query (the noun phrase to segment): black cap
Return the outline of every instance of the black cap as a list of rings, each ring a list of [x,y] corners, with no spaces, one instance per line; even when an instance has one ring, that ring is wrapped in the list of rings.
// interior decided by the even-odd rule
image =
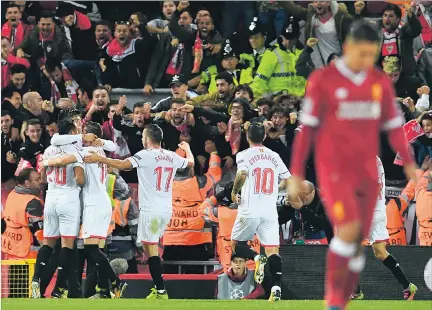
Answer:
[[[298,38],[300,30],[300,27],[298,22],[295,18],[291,16],[285,24],[284,24],[281,35],[286,39],[289,40]]]
[[[236,257],[238,258],[242,258],[246,260],[246,261],[248,260],[246,256],[245,258],[245,255],[243,255],[233,252],[231,256],[231,261],[233,261]]]
[[[235,53],[233,48],[229,39],[226,39],[223,46],[223,51],[222,56],[223,58],[230,57],[237,57],[237,54]]]
[[[56,10],[56,16],[61,18],[64,17],[75,14],[74,13],[74,7],[72,4],[64,2],[61,2],[58,6]]]
[[[177,74],[179,75],[174,75],[169,85],[170,88],[173,84],[179,85],[187,84],[188,81],[187,80],[183,74]]]
[[[261,34],[265,36],[267,34],[263,24],[260,21],[258,17],[254,17],[250,25],[249,24],[248,32],[249,36],[257,34]]]

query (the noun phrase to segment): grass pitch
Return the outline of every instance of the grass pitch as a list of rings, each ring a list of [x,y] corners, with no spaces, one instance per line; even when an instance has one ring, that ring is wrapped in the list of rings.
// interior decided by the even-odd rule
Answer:
[[[29,309],[52,310],[82,310],[86,309],[97,310],[117,310],[121,309],[130,310],[154,309],[163,310],[234,310],[249,310],[254,309],[265,310],[284,309],[307,310],[325,310],[323,301],[303,300],[305,301],[295,300],[282,301],[274,304],[263,300],[222,301],[210,300],[186,300],[148,301],[144,299],[99,300],[79,299],[41,299],[37,300],[33,299],[1,299],[1,310],[25,310]],[[356,310],[360,309],[375,310],[432,310],[432,301],[356,301],[350,303],[349,310]]]

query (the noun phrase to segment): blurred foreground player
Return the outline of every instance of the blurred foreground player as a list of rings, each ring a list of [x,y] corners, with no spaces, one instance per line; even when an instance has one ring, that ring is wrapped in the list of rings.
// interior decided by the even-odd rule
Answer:
[[[236,246],[238,242],[246,242],[253,239],[256,232],[259,241],[265,249],[267,259],[259,254],[255,259],[256,264],[255,279],[257,283],[261,283],[264,276],[264,265],[268,260],[272,286],[269,301],[279,301],[281,297],[282,262],[279,252],[279,231],[278,216],[276,204],[278,196],[278,191],[286,189],[287,180],[291,175],[286,166],[278,154],[262,145],[265,138],[265,127],[260,123],[252,123],[247,130],[247,136],[249,148],[237,154],[237,172],[232,191],[232,201],[238,205],[238,212],[231,235],[233,253],[236,253]],[[282,180],[278,188],[278,179]],[[241,199],[239,195],[241,190]]]
[[[328,309],[344,309],[364,267],[365,258],[362,252],[361,242],[369,233],[374,209],[379,190],[377,182],[378,174],[376,164],[380,131],[386,131],[393,149],[400,152],[404,162],[405,172],[408,178],[415,179],[416,166],[409,152],[408,145],[401,127],[404,123],[404,119],[396,104],[392,82],[381,72],[373,67],[379,51],[380,37],[371,25],[360,21],[352,24],[351,32],[344,44],[344,57],[336,61],[335,65],[317,70],[310,77],[300,119],[304,128],[295,139],[291,171],[293,175],[288,188],[290,195],[299,194],[300,198],[307,193],[301,182],[304,177],[304,168],[313,140],[316,151],[316,163],[319,185],[324,195],[325,207],[330,220],[337,229],[336,235],[330,243],[327,259],[327,272],[325,290],[325,297]]]
[[[412,300],[418,289],[416,285],[410,283],[398,262],[394,256],[387,252],[386,246],[386,242],[389,238],[389,234],[386,226],[387,220],[385,198],[385,174],[382,162],[379,157],[377,157],[378,181],[380,192],[378,196],[374,213],[369,238],[369,242],[371,245],[376,258],[380,260],[392,273],[394,276],[404,288],[403,294],[405,300]],[[361,290],[359,283],[350,297],[351,300],[360,300],[364,298],[364,294]]]

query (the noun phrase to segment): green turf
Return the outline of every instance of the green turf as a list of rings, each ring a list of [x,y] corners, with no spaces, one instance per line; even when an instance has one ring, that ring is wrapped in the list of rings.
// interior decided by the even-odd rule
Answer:
[[[142,309],[175,310],[213,310],[226,309],[245,310],[258,309],[263,310],[267,309],[271,310],[276,309],[311,310],[317,309],[321,310],[325,309],[322,301],[300,301],[296,300],[290,301],[284,301],[274,304],[264,301],[243,300],[239,301],[190,300],[149,301],[142,299],[102,300],[70,299],[66,300],[44,299],[39,300],[29,299],[1,299],[2,310],[24,310],[28,309],[51,310],[82,310],[86,309],[97,310],[116,310],[123,309],[127,310]],[[355,301],[350,304],[349,310],[363,309],[372,310],[432,310],[432,301],[414,301],[410,302],[402,301]]]

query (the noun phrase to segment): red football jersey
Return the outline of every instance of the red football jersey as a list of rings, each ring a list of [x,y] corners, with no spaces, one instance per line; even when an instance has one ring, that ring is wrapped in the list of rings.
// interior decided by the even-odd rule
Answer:
[[[301,124],[314,129],[315,133],[314,137],[315,157],[317,171],[320,176],[337,177],[333,172],[342,172],[357,178],[370,178],[375,180],[377,178],[376,157],[379,153],[379,145],[380,131],[400,128],[404,123],[404,118],[395,101],[395,96],[391,80],[382,72],[375,69],[370,71],[356,74],[347,68],[343,59],[339,59],[334,66],[329,66],[315,71],[309,79],[300,117]],[[294,150],[292,173],[303,177],[304,166],[302,162],[305,154],[299,154],[299,145]],[[302,151],[307,151],[308,147]]]

